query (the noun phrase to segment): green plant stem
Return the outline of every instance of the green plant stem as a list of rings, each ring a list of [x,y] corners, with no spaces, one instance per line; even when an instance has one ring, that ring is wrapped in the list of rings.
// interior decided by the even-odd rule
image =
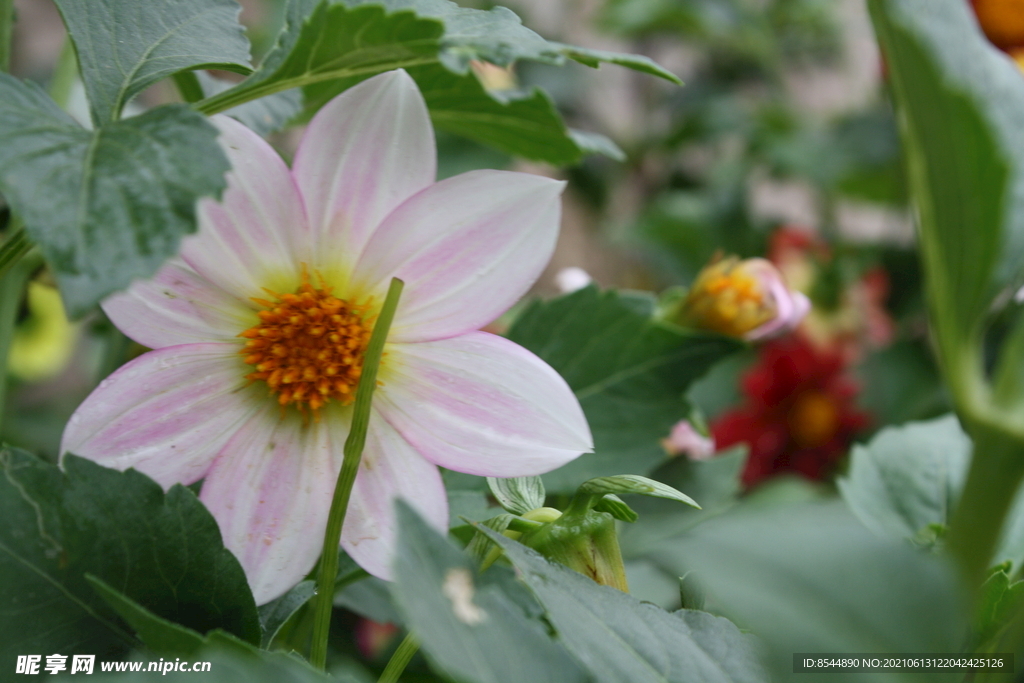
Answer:
[[[1024,444],[1013,436],[985,426],[970,429],[974,442],[974,451],[966,483],[960,501],[951,521],[948,548],[958,564],[968,588],[976,594],[983,581],[998,544],[1003,526],[1024,475]]]
[[[328,638],[338,566],[338,549],[344,521],[352,489],[359,467],[367,433],[372,396],[383,348],[404,284],[398,278],[392,278],[385,301],[375,324],[364,356],[362,373],[357,389],[350,431],[344,447],[344,457],[330,509],[317,580],[317,592],[314,598],[314,613],[313,636],[310,659],[312,665],[321,670],[325,669]]]
[[[4,275],[10,268],[24,257],[33,247],[19,221],[16,217],[11,219],[10,226],[7,239],[0,246],[0,276]]]
[[[180,94],[185,101],[191,104],[198,102],[204,98],[204,94],[201,85],[195,72],[191,71],[181,71],[173,75],[173,80]]]
[[[73,40],[66,38],[50,81],[48,91],[52,98],[61,108],[66,110],[78,72],[77,61]]]
[[[397,683],[408,664],[419,649],[419,643],[410,631],[406,636],[395,651],[378,680],[378,683]]]
[[[5,72],[10,72],[10,64],[14,18],[14,13],[13,0],[0,0],[0,71]]]

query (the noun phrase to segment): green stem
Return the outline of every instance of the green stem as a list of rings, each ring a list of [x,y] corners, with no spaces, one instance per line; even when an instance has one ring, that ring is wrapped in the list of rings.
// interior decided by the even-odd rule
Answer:
[[[12,43],[14,16],[13,0],[0,0],[0,72],[9,72]]]
[[[196,73],[192,71],[182,71],[174,74],[173,79],[179,93],[186,102],[191,104],[198,102],[204,98],[204,93]]]
[[[325,670],[328,638],[338,566],[338,549],[343,525],[352,489],[359,467],[365,443],[370,414],[371,401],[382,352],[404,283],[393,277],[387,295],[374,327],[364,358],[362,373],[357,389],[350,431],[344,447],[344,457],[330,509],[317,580],[317,593],[314,599],[314,622],[310,661],[313,666],[321,670]]]
[[[31,250],[33,246],[17,218],[13,217],[10,223],[10,228],[7,232],[9,236],[0,246],[0,276],[4,275],[8,270]]]
[[[71,96],[73,86],[78,73],[77,60],[73,40],[66,38],[50,81],[49,92],[52,98],[61,108],[66,110]]]
[[[398,683],[401,675],[419,648],[419,643],[410,631],[406,636],[395,651],[378,680],[378,683]]]
[[[966,483],[960,501],[951,521],[948,548],[957,562],[969,589],[976,593],[983,581],[998,544],[1003,526],[1024,475],[1024,443],[996,429],[980,425],[970,429],[974,442],[974,451]]]

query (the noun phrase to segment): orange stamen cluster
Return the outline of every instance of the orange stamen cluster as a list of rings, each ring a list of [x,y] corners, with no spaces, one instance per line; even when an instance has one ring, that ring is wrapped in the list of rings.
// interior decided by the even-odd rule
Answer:
[[[321,281],[321,288],[314,288],[304,271],[302,284],[295,293],[280,294],[266,290],[275,300],[255,298],[251,299],[266,309],[258,312],[260,323],[238,335],[247,340],[243,349],[244,362],[255,367],[255,371],[247,375],[247,379],[264,381],[283,407],[293,403],[303,413],[307,406],[315,415],[331,398],[347,405],[353,401],[362,369],[364,353],[369,341],[372,326],[366,315],[366,306],[355,306],[330,294],[331,288]]]
[[[696,327],[713,330],[726,335],[741,336],[753,330],[772,319],[776,313],[775,306],[759,277],[747,263],[734,257],[716,260],[703,269],[695,281],[685,302],[687,322]]]

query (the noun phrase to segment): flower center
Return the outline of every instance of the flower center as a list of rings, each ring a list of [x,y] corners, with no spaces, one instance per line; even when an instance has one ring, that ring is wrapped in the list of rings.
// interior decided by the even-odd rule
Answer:
[[[700,273],[687,298],[687,308],[691,323],[698,327],[733,336],[742,336],[772,319],[776,313],[772,302],[759,278],[745,267],[744,263],[734,258],[727,258],[709,266]]]
[[[822,392],[812,391],[803,394],[798,397],[789,412],[788,419],[790,435],[800,447],[812,448],[824,445],[832,439],[839,427],[839,412],[834,400]]]
[[[332,398],[346,405],[354,400],[357,384],[362,372],[363,356],[371,334],[372,322],[366,317],[366,305],[355,305],[331,295],[331,288],[321,282],[321,288],[314,288],[304,271],[302,284],[295,293],[279,294],[266,290],[274,300],[255,298],[251,299],[264,308],[258,312],[260,323],[238,335],[248,340],[240,353],[245,354],[244,362],[255,367],[255,371],[247,375],[247,379],[264,381],[281,406],[293,404],[303,413],[308,405],[314,414]]]

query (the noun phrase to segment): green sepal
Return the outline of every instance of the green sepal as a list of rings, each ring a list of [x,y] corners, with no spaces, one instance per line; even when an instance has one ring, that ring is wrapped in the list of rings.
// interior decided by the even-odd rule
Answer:
[[[594,510],[611,514],[614,518],[624,522],[632,523],[638,521],[639,515],[633,509],[620,498],[614,494],[605,494],[594,506]]]
[[[535,531],[524,533],[519,542],[547,557],[589,577],[599,584],[610,586],[628,593],[628,585],[615,527],[615,518],[608,513],[589,510],[581,515],[566,513]]]

